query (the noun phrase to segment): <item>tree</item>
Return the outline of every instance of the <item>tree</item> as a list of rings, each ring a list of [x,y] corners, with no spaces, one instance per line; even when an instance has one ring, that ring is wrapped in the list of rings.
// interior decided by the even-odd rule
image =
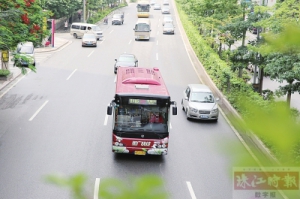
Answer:
[[[49,16],[49,12],[44,12],[40,6],[33,0],[0,0],[0,47],[0,51],[5,50],[14,51],[19,43],[27,41],[33,42],[35,46],[36,45],[40,44],[43,38],[48,35],[48,31],[43,29],[43,18]],[[22,55],[18,58],[23,59]],[[21,71],[26,71],[25,69]]]
[[[60,18],[64,17],[68,17],[72,16],[75,12],[82,8],[82,0],[52,0],[50,1],[46,1],[45,4],[45,9],[50,10],[54,13],[53,18],[57,19]]]
[[[295,92],[299,92],[300,94],[300,54],[290,53],[272,53],[274,54],[270,54],[267,58],[267,62],[265,70],[270,76],[271,80],[275,80],[281,83],[285,80],[288,84],[284,86],[280,86],[279,89],[279,93],[283,94],[287,94],[287,102],[290,107],[291,95],[291,94]]]

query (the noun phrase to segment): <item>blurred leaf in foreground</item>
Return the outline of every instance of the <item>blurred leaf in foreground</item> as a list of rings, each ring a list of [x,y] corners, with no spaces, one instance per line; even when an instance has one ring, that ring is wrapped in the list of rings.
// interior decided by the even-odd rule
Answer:
[[[246,109],[247,113],[243,115],[243,120],[236,120],[235,125],[242,129],[253,132],[257,136],[264,141],[264,142],[271,150],[276,156],[283,166],[300,166],[300,150],[299,146],[300,140],[300,124],[297,120],[297,114],[291,109],[287,106],[285,102],[273,102],[268,105],[263,107],[257,104],[251,103],[248,102],[246,97],[241,97],[238,103]]]
[[[165,190],[164,184],[161,178],[157,176],[153,175],[145,175],[140,177],[130,179],[129,182],[122,181],[118,179],[105,179],[101,182],[99,195],[101,199],[142,199],[167,199],[168,196]]]
[[[266,41],[266,45],[264,45],[260,48],[260,52],[263,54],[267,54],[275,52],[288,53],[292,52],[299,53],[300,53],[300,28],[299,24],[290,24],[286,25],[282,32],[278,34],[271,33],[267,33],[263,34],[264,37]]]
[[[74,199],[88,199],[87,195],[84,189],[84,186],[87,180],[87,177],[82,173],[78,173],[78,174],[68,177],[67,177],[60,175],[50,175],[46,177],[46,181],[53,184],[58,185],[56,186],[66,187],[72,190],[71,191],[71,192]]]

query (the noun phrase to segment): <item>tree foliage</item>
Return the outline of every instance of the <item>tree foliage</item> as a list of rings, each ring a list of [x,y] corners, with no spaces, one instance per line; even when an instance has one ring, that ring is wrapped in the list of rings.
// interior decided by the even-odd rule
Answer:
[[[45,9],[50,10],[53,14],[53,18],[57,19],[59,18],[66,17],[70,17],[74,13],[80,9],[82,9],[82,0],[53,0],[49,1],[45,1],[44,7],[45,5]]]

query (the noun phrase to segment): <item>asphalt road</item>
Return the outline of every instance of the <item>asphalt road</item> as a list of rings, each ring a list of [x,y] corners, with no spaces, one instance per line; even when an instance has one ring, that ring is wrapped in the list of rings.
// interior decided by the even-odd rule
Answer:
[[[49,199],[70,198],[69,192],[64,189],[45,183],[44,176],[57,173],[68,175],[83,172],[89,176],[88,190],[93,196],[95,179],[118,178],[124,179],[133,176],[151,173],[161,176],[165,182],[165,188],[171,198],[180,199],[190,198],[221,199],[233,198],[233,181],[231,177],[231,169],[235,166],[240,166],[233,161],[237,157],[252,158],[221,114],[218,123],[209,122],[187,121],[180,105],[182,94],[187,84],[200,82],[189,60],[177,23],[174,35],[163,35],[161,24],[162,16],[160,12],[152,10],[151,20],[152,28],[150,41],[134,41],[133,27],[137,19],[135,3],[124,8],[125,18],[124,25],[118,26],[107,25],[102,27],[104,31],[104,41],[98,41],[98,48],[81,48],[81,39],[75,39],[70,35],[66,33],[60,36],[71,39],[72,43],[41,62],[37,67],[37,73],[30,73],[0,99],[0,199],[16,199],[25,198],[36,199],[45,198]],[[172,97],[178,104],[178,115],[171,118],[172,127],[170,137],[169,154],[163,157],[149,156],[144,157],[116,155],[111,152],[111,144],[112,122],[109,116],[107,121],[106,108],[109,102],[113,99],[115,86],[115,76],[113,72],[114,59],[124,52],[133,53],[139,58],[139,67],[159,67]],[[246,166],[257,166],[253,162]]]

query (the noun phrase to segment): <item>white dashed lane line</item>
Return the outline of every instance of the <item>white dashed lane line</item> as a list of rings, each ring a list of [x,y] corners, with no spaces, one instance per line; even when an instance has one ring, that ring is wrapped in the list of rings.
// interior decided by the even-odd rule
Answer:
[[[93,51],[86,57],[90,57],[92,55],[94,51]]]
[[[187,186],[190,193],[192,199],[196,199],[196,197],[191,184],[189,181],[186,181]]]
[[[32,121],[38,114],[45,106],[48,102],[48,100],[46,100],[42,105],[33,115],[29,120],[30,121]]]
[[[69,80],[73,74],[78,70],[76,68],[68,77],[66,80]]]
[[[95,182],[94,191],[94,198],[92,199],[98,199],[100,184],[100,178],[96,178]]]

